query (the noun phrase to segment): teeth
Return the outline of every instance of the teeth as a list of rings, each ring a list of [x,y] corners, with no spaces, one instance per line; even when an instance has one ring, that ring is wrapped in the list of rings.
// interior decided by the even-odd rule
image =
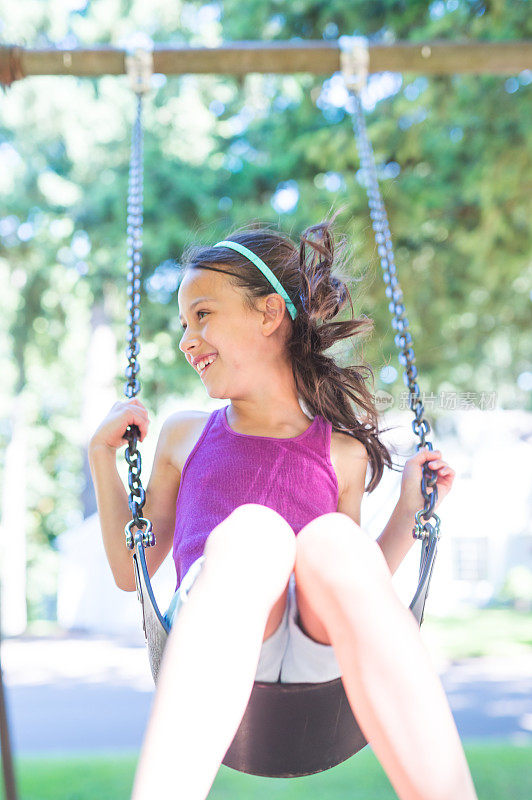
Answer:
[[[216,356],[212,356],[203,361],[198,362],[197,367],[197,368],[200,373],[205,367],[207,365],[211,363],[215,360]]]

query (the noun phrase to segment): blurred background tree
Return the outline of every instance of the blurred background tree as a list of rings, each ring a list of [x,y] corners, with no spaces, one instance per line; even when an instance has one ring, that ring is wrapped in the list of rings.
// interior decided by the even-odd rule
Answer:
[[[126,309],[126,204],[131,126],[136,106],[126,77],[77,78],[69,77],[32,77],[15,83],[2,98],[0,126],[0,276],[4,297],[0,326],[0,360],[4,389],[0,402],[0,477],[5,484],[7,446],[18,430],[28,429],[26,468],[17,476],[18,500],[6,489],[1,518],[27,531],[29,617],[54,614],[42,601],[53,596],[53,555],[56,536],[96,510],[86,463],[87,431],[79,422],[90,399],[86,360],[91,336],[103,320],[112,327],[118,342],[116,398],[122,398]],[[367,120],[389,217],[423,391],[496,392],[498,407],[532,409],[530,302],[532,298],[530,206],[532,163],[530,104],[532,70],[513,76],[431,76],[387,73],[371,76],[366,97]],[[243,79],[215,75],[157,76],[145,106],[145,189],[141,367],[142,399],[155,414],[168,399],[188,394],[199,382],[179,350],[175,264],[187,244],[217,241],[251,219],[277,224],[297,241],[303,229],[342,207],[338,225],[350,241],[355,310],[375,319],[375,334],[364,346],[363,356],[374,367],[375,387],[399,396],[404,387],[395,348],[342,76],[281,76],[252,74]],[[284,4],[274,0],[248,0],[244,15],[238,1],[200,2],[55,0],[42,4],[21,0],[15,6],[0,0],[2,42],[32,47],[119,44],[133,31],[146,31],[156,42],[205,46],[233,40],[337,39],[342,34],[364,34],[373,42],[448,40],[520,40],[532,37],[532,22],[526,2],[453,0],[429,3],[412,0],[382,0],[378,3],[307,0]]]

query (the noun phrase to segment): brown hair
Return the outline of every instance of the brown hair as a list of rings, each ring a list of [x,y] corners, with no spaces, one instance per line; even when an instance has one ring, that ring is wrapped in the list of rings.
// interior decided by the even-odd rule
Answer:
[[[348,434],[360,440],[367,450],[371,467],[371,479],[365,491],[374,491],[382,477],[384,464],[393,469],[390,452],[380,439],[378,413],[373,396],[366,385],[368,374],[374,383],[373,371],[367,363],[342,367],[333,356],[328,356],[324,353],[338,341],[352,337],[365,338],[373,329],[373,320],[364,315],[355,318],[352,299],[346,284],[348,277],[339,273],[338,265],[346,248],[345,236],[336,250],[332,230],[335,214],[331,220],[306,228],[300,238],[299,249],[287,235],[258,222],[234,230],[225,238],[244,245],[264,260],[279,280],[293,302],[298,312],[291,326],[291,336],[286,343],[297,390],[312,415],[319,414],[331,422],[334,430]],[[190,245],[184,251],[181,266],[182,272],[193,268],[212,269],[232,276],[231,284],[244,290],[244,302],[250,309],[254,308],[254,300],[272,293],[273,287],[260,271],[245,257],[231,248]],[[351,319],[332,321],[350,301]],[[234,273],[220,268],[219,264],[232,266]]]

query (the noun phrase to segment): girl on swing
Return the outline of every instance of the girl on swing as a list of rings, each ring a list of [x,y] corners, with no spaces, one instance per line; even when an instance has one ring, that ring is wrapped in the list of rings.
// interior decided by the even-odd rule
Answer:
[[[413,544],[414,513],[424,506],[420,485],[424,461],[437,471],[438,505],[450,490],[455,474],[437,451],[422,450],[405,462],[399,500],[377,542],[361,528],[360,510],[363,493],[375,489],[392,457],[379,438],[378,414],[362,373],[372,368],[340,366],[326,351],[337,341],[369,332],[373,322],[364,316],[355,319],[350,293],[337,271],[331,220],[305,230],[299,248],[281,232],[251,224],[213,246],[189,248],[183,259],[178,301],[183,333],[179,346],[211,397],[231,402],[209,414],[193,411],[173,413],[161,427],[143,513],[152,523],[157,545],[145,551],[150,576],[154,574],[173,545],[178,588],[165,617],[171,625],[133,791],[133,800],[205,799],[244,714],[254,681],[321,682],[341,677],[357,721],[401,800],[476,800],[475,789],[447,698],[423,643],[416,620],[397,595],[391,579]],[[125,444],[125,427],[136,423],[143,442],[149,427],[148,411],[137,399],[117,402],[92,437],[89,452],[105,549],[117,585],[125,591],[135,591],[131,552],[124,545],[124,527],[131,518],[127,495],[116,468],[116,450]],[[352,319],[335,320],[349,299]],[[365,488],[367,464],[371,464],[371,479]]]

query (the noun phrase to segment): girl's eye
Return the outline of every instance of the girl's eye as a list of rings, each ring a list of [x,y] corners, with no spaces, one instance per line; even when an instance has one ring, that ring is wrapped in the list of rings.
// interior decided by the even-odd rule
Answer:
[[[195,313],[199,314],[197,315],[202,314],[207,314],[210,312],[203,311],[199,311]],[[187,327],[187,325],[182,325],[183,331],[185,331]]]

